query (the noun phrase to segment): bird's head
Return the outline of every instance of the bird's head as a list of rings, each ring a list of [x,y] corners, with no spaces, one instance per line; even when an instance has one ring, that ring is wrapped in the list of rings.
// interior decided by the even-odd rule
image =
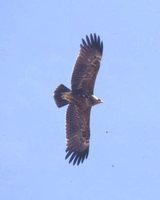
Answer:
[[[96,105],[102,103],[104,102],[100,99],[93,95],[92,96],[92,105]]]

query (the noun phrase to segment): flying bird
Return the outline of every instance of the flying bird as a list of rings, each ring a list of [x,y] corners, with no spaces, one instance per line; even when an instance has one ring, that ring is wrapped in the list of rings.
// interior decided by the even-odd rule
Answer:
[[[95,80],[100,67],[100,62],[102,57],[103,49],[103,43],[100,39],[100,37],[95,34],[90,34],[90,36],[86,35],[86,39],[82,39],[82,43],[80,45],[80,51],[75,63],[71,79],[71,90],[62,84],[57,87],[54,93],[54,98],[55,102],[58,107],[62,107],[68,105],[66,116],[66,155],[65,159],[69,159],[69,163],[73,162],[73,165],[83,163],[84,159],[88,157],[89,150],[90,130],[90,114],[92,106],[103,102],[101,100],[93,95]]]

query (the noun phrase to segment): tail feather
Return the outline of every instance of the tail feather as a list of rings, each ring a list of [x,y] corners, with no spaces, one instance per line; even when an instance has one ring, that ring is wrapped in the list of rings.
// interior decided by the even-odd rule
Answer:
[[[54,99],[56,103],[57,106],[60,107],[64,106],[68,104],[68,100],[67,102],[66,100],[62,98],[62,94],[65,92],[69,92],[71,90],[69,89],[65,86],[62,84],[60,85],[56,88],[56,89],[54,93]]]

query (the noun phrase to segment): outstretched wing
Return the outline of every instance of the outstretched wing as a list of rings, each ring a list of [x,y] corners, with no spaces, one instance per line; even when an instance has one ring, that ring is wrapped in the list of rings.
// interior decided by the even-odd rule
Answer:
[[[89,129],[90,113],[91,107],[87,108],[87,110],[83,111],[83,109],[75,104],[71,103],[68,107],[66,117],[66,132],[67,146],[66,151],[67,153],[65,158],[66,160],[69,156],[70,157],[69,162],[70,164],[73,160],[73,165],[77,164],[78,166],[80,162],[83,163],[84,159],[88,157],[89,149],[90,127]]]
[[[75,64],[71,80],[72,90],[74,92],[81,92],[84,94],[92,95],[93,93],[95,80],[100,66],[100,63],[103,51],[103,43],[104,42],[100,41],[100,37],[95,34],[94,35],[90,34],[90,39],[87,35],[86,38],[86,40],[82,39],[82,43],[80,46],[80,52]]]

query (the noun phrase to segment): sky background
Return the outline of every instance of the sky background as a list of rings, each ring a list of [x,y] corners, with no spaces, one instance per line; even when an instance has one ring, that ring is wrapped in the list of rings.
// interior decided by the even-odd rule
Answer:
[[[44,0],[14,0],[0,0],[0,6],[0,200],[7,200],[51,200],[55,199],[68,200],[98,200],[147,200],[160,199],[160,0],[109,0],[83,0],[79,1],[69,0]],[[89,158],[81,165],[72,167],[65,159],[65,117],[66,107],[58,109],[53,100],[52,95],[55,88],[61,83],[69,87],[71,74],[79,49],[81,38],[90,33],[95,33],[99,34],[104,44],[104,51],[100,69],[95,86],[95,95],[102,99],[104,103],[92,109],[91,118],[91,137]]]

